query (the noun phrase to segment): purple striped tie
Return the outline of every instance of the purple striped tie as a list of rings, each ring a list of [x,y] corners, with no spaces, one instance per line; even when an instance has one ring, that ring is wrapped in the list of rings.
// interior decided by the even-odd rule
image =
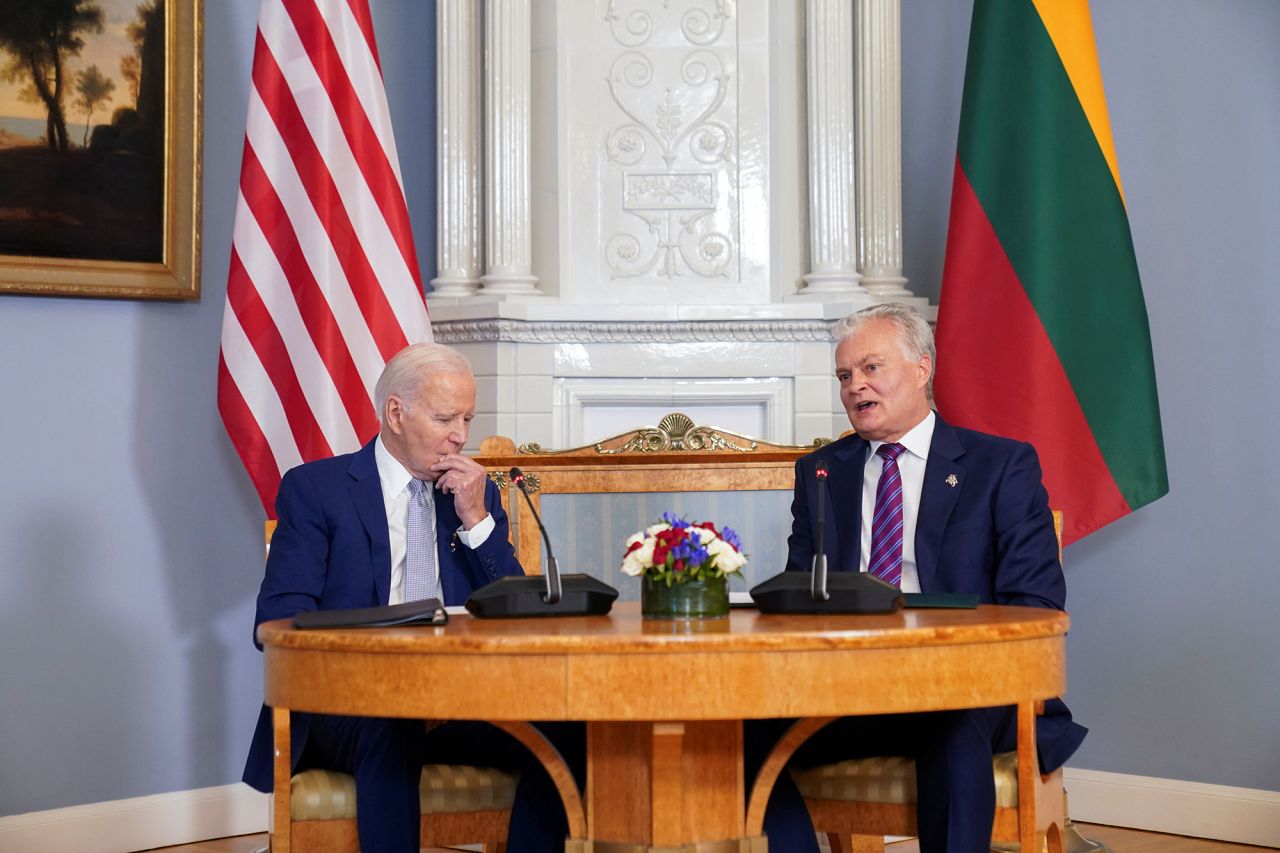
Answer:
[[[877,449],[876,454],[884,459],[882,472],[877,487],[872,523],[871,547],[868,572],[895,586],[900,584],[902,571],[903,519],[902,484],[897,458],[905,449],[901,444],[884,443]]]

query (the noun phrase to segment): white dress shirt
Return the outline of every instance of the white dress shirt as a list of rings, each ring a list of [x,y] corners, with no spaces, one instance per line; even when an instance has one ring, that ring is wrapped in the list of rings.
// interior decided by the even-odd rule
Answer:
[[[403,575],[407,550],[407,517],[410,496],[409,483],[413,478],[409,471],[386,450],[381,435],[375,441],[375,458],[387,520],[391,557],[391,578],[388,605],[404,603]],[[468,548],[475,549],[485,542],[496,526],[492,515],[487,515],[469,531],[460,527],[456,533],[459,540]],[[424,494],[434,507],[434,488],[426,488]],[[432,511],[433,527],[430,540],[436,542],[435,515]],[[439,555],[436,561],[436,588],[440,590],[438,574],[440,559]],[[442,589],[439,596],[443,599]]]
[[[906,449],[897,459],[902,485],[903,515],[903,560],[900,587],[903,592],[914,593],[920,592],[914,546],[924,476],[936,418],[931,410],[927,416],[898,441]],[[870,561],[871,539],[870,533],[877,487],[883,468],[883,460],[875,455],[883,441],[871,441],[864,467],[860,548],[860,570],[866,572]]]

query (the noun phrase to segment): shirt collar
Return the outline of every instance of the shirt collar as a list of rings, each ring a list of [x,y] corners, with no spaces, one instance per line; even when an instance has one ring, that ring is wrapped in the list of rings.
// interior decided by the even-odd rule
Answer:
[[[936,421],[936,416],[932,408],[923,420],[906,433],[897,443],[902,445],[906,451],[923,460],[927,460]],[[870,442],[868,459],[874,456],[879,447],[886,442],[874,440]]]
[[[380,481],[384,502],[388,504],[404,492],[413,478],[410,473],[386,448],[381,435],[375,440],[375,459]]]

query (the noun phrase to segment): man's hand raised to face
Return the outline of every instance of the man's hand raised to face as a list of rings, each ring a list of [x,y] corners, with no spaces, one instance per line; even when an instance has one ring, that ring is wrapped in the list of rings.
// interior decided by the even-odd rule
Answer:
[[[454,496],[455,509],[465,529],[469,530],[485,518],[488,513],[484,505],[485,485],[487,476],[484,467],[471,458],[460,454],[445,454],[431,467],[431,471],[438,474],[435,480],[435,488]]]

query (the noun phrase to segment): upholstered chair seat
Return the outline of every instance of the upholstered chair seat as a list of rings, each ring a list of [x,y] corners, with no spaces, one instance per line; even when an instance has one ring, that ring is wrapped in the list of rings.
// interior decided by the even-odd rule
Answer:
[[[850,802],[868,802],[904,805],[916,803],[916,774],[914,761],[905,757],[886,756],[843,761],[793,773],[797,785],[805,799]],[[996,789],[996,803],[998,808],[1016,809],[1018,804],[1017,752],[996,754],[992,760]]]
[[[485,853],[500,853],[505,847],[509,817],[517,782],[517,776],[491,768],[447,765],[426,765],[423,769],[420,788],[421,842],[422,846],[438,846],[483,840]],[[357,807],[354,777],[347,774],[329,770],[313,769],[294,774],[291,781],[291,832],[293,849],[331,853],[345,853],[359,849],[355,818]]]

